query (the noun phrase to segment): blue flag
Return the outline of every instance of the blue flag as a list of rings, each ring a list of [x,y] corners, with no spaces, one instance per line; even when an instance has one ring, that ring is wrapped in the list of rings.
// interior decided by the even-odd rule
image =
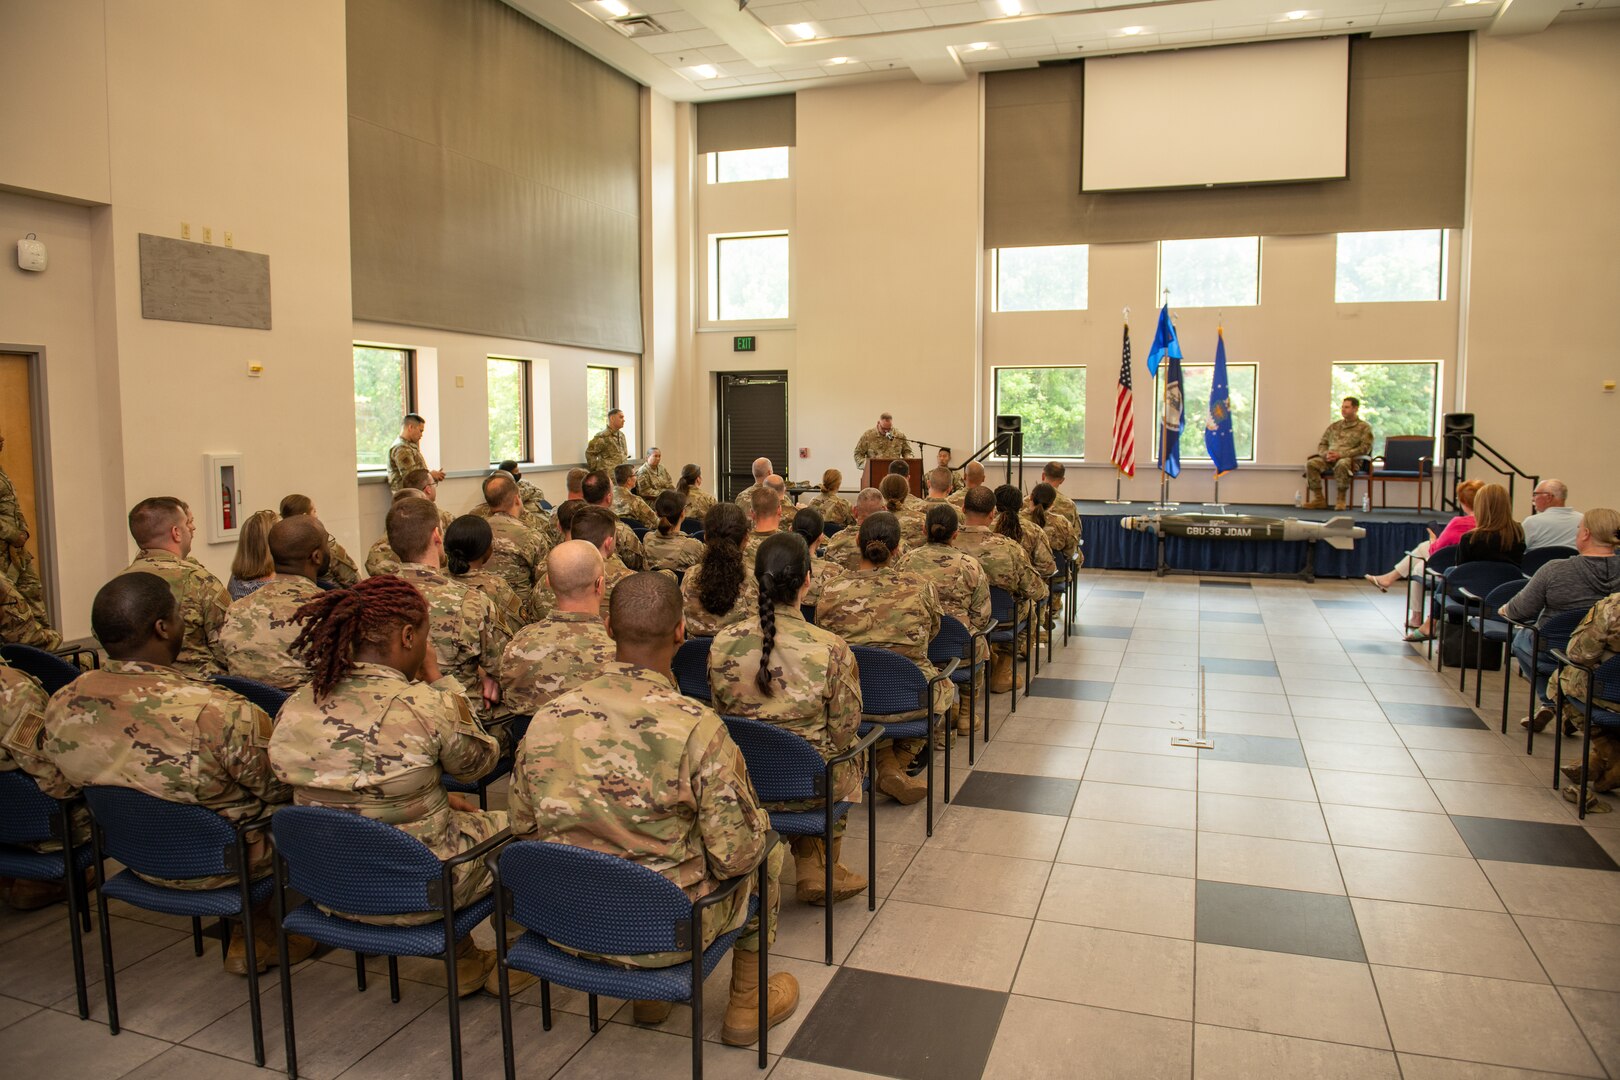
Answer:
[[[1223,334],[1218,328],[1213,378],[1208,415],[1206,419],[1204,437],[1207,452],[1216,470],[1216,478],[1238,468]]]
[[[1179,348],[1168,353],[1169,362],[1166,368],[1160,440],[1160,456],[1161,470],[1171,478],[1179,477],[1180,441],[1184,420],[1182,373]]]
[[[1167,355],[1176,360],[1181,360],[1182,354],[1175,329],[1171,321],[1167,302],[1161,309],[1154,338],[1146,362],[1150,376],[1157,378],[1161,358]]]

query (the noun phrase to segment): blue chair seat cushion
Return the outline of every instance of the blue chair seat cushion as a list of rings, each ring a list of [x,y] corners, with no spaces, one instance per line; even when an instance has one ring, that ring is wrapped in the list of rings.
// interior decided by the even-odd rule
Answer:
[[[126,869],[108,880],[101,890],[105,896],[120,900],[142,909],[174,915],[200,917],[228,917],[241,915],[240,889],[235,885],[205,890],[185,890],[152,884]],[[273,876],[266,876],[251,883],[249,891],[252,902],[257,904],[269,898],[274,886]]]
[[[1426,471],[1421,472],[1415,469],[1388,469],[1380,467],[1372,474],[1376,478],[1417,478],[1430,476],[1430,472]]]
[[[900,739],[923,739],[929,737],[928,722],[925,718],[897,723],[880,723],[863,720],[858,731],[863,735],[873,727],[882,728],[885,738]]]
[[[781,835],[788,836],[822,836],[825,827],[826,817],[823,808],[803,811],[770,811],[771,828]],[[832,817],[835,822],[847,814],[854,804],[847,802],[837,802],[832,809]]]
[[[509,967],[536,975],[543,979],[581,992],[634,1000],[686,1001],[691,998],[691,961],[669,967],[629,969],[594,960],[585,959],[562,950],[532,930],[524,933],[508,948],[507,959]],[[741,927],[718,936],[703,953],[702,961],[704,977],[711,974],[745,927]],[[757,898],[752,898],[749,907],[750,917],[758,912]]]
[[[382,926],[346,919],[323,912],[312,902],[306,902],[286,915],[285,926],[288,932],[302,935],[336,948],[374,955],[436,957],[443,954],[445,941],[442,923],[438,921],[412,926]],[[493,912],[493,897],[485,897],[458,911],[453,921],[454,933],[458,941]]]
[[[42,853],[19,847],[0,845],[0,877],[9,877],[33,881],[50,882],[62,880],[64,860],[61,851]],[[81,871],[93,862],[93,851],[88,843],[75,848],[73,860]]]
[[[1592,720],[1595,728],[1603,728],[1620,727],[1620,714],[1595,705],[1593,707]],[[1584,715],[1586,705],[1584,701],[1573,697],[1566,697],[1566,703],[1570,708]]]

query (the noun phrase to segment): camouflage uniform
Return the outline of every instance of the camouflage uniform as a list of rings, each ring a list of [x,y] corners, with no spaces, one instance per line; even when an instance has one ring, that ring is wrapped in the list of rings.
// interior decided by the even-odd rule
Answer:
[[[634,492],[620,487],[614,487],[611,508],[617,517],[634,521],[649,528],[656,527],[659,518],[644,499]]]
[[[947,494],[947,498],[952,495],[965,490],[965,483],[961,471],[954,469],[950,469],[951,475],[951,486],[950,490]]]
[[[839,636],[849,643],[887,649],[909,659],[931,680],[937,673],[927,654],[929,642],[937,635],[941,609],[935,585],[920,575],[887,567],[857,571],[826,586],[816,608],[816,625]],[[943,713],[953,707],[956,697],[955,687],[948,681],[936,685],[934,704],[936,712]],[[903,714],[867,717],[873,721],[891,723],[921,719],[925,713],[920,709]],[[901,751],[915,753],[923,747],[922,740],[899,740]]]
[[[687,637],[713,637],[718,630],[757,611],[758,599],[758,585],[745,560],[743,579],[736,601],[728,612],[716,615],[703,608],[698,591],[702,575],[701,563],[686,572],[681,584]]]
[[[309,579],[297,575],[276,577],[265,585],[232,604],[219,637],[228,672],[232,676],[250,679],[290,692],[309,680],[310,675],[304,660],[292,652],[291,646],[303,627],[292,618],[303,604],[323,595],[323,590]]]
[[[41,613],[45,610],[42,583],[34,566],[33,558],[24,545],[30,534],[14,485],[4,470],[0,468],[0,575],[15,585],[18,592]]]
[[[373,577],[396,573],[402,564],[389,545],[386,535],[374,543],[368,551],[365,561],[365,568],[369,577]]]
[[[743,548],[743,562],[745,574],[752,575],[757,551],[760,545],[767,539],[779,534],[782,530],[776,529],[762,532],[757,530],[751,530],[746,537]]]
[[[860,438],[854,448],[853,455],[858,470],[864,470],[870,458],[905,458],[914,456],[911,444],[905,435],[894,427],[887,437],[875,427],[866,431]]]
[[[617,431],[610,428],[605,428],[590,439],[586,451],[586,460],[587,468],[596,471],[601,471],[611,479],[615,467],[629,459],[626,442],[622,429]]]
[[[541,489],[527,480],[519,479],[517,483],[521,503],[526,514],[543,515],[545,511],[541,505],[544,500],[544,495]]]
[[[1081,528],[1078,511],[1073,500],[1064,495],[1061,490],[1058,490],[1051,512],[1062,515],[1071,525],[1077,540],[1081,534]]]
[[[38,744],[43,735],[43,726],[49,698],[40,683],[30,675],[12,667],[0,658],[0,773],[21,770],[47,783],[57,778],[54,767],[39,756]],[[89,841],[89,818],[81,805],[73,810],[75,845]],[[61,851],[60,839],[44,839],[17,845],[34,852],[45,853]]]
[[[709,679],[713,708],[724,716],[738,716],[774,724],[807,739],[826,760],[848,749],[857,739],[862,714],[859,673],[851,647],[839,636],[805,621],[797,604],[776,604],[775,609],[775,637],[770,659],[773,694],[766,696],[755,682],[765,636],[758,613],[728,626],[716,635],[709,654]],[[861,802],[862,762],[859,758],[834,767],[832,801]],[[770,811],[799,811],[823,807],[825,800],[813,799],[765,804]],[[835,829],[841,833],[846,819],[840,818]]]
[[[622,521],[617,521],[615,529],[615,553],[626,566],[633,570],[646,569],[643,545],[632,529]]]
[[[548,560],[543,558],[538,568],[538,577],[528,600],[521,604],[523,626],[542,621],[550,616],[555,605],[555,596],[547,579]]]
[[[448,574],[450,580],[481,592],[490,600],[497,616],[509,636],[516,634],[525,624],[523,604],[512,590],[501,578],[485,569],[479,568],[460,575]]]
[[[1359,419],[1351,420],[1342,419],[1329,425],[1320,440],[1317,454],[1307,460],[1306,467],[1309,498],[1313,501],[1326,499],[1322,473],[1331,471],[1335,480],[1337,496],[1342,500],[1348,496],[1359,457],[1370,453],[1373,443],[1373,433],[1369,424]],[[1340,458],[1330,466],[1323,455],[1330,451],[1340,453]]]
[[[714,890],[722,881],[755,872],[764,857],[769,818],[751,784],[743,756],[713,709],[681,694],[666,673],[614,661],[599,677],[545,705],[536,715],[519,750],[508,797],[513,831],[517,838],[567,844],[624,858],[659,872],[696,900]],[[759,949],[757,920],[746,920],[752,882],[704,912],[703,942],[748,923],[735,947],[748,953]],[[689,959],[689,952],[670,952],[609,958],[630,968],[669,967]],[[779,845],[769,854],[768,936],[774,941],[782,850]]]
[[[752,506],[752,496],[755,491],[759,489],[761,485],[758,483],[753,483],[744,489],[735,496],[734,502],[747,513],[751,512]]]
[[[850,524],[854,521],[851,503],[836,493],[828,494],[822,493],[811,498],[807,506],[822,513],[824,522],[834,524]]]
[[[644,562],[648,569],[666,569],[683,571],[697,564],[702,558],[704,547],[702,542],[675,529],[667,536],[650,530],[642,540]]]
[[[291,797],[287,787],[273,775],[268,751],[272,719],[255,705],[220,686],[190,677],[172,668],[138,661],[108,661],[100,670],[88,671],[50,698],[39,753],[53,767],[50,779],[34,773],[42,790],[56,798],[68,798],[87,786],[114,786],[134,789],[170,802],[203,806],[233,823],[261,818]],[[249,858],[254,878],[271,872],[270,850],[263,831],[250,837]],[[158,884],[187,889],[210,889],[236,884],[235,874],[172,881],[151,879]]]
[[[615,554],[604,561],[604,586],[599,609],[601,617],[606,620],[610,609],[610,601],[613,590],[619,582],[635,573]]]
[[[975,558],[948,544],[928,543],[909,554],[899,562],[897,569],[914,573],[932,582],[936,589],[942,613],[954,617],[971,633],[988,630],[991,623],[991,608],[988,577]],[[983,639],[976,639],[975,664],[988,660],[988,643]],[[976,694],[982,687],[982,669],[974,674],[973,689]]]
[[[925,520],[928,513],[936,506],[947,506],[956,511],[958,526],[965,524],[965,513],[959,504],[952,503],[948,497],[929,497],[921,500],[921,512]]]
[[[294,692],[280,711],[269,754],[277,777],[292,788],[293,802],[351,811],[394,826],[423,843],[440,860],[451,858],[496,835],[506,824],[506,812],[452,810],[440,778],[445,774],[470,783],[488,773],[501,757],[498,743],[473,718],[459,683],[448,675],[431,684],[412,682],[391,666],[360,662],[317,704],[312,685]],[[463,906],[488,893],[493,882],[483,860],[474,860],[454,870],[454,904]],[[419,925],[439,920],[435,912],[418,912],[399,915],[346,915],[356,920],[381,925]]]
[[[1598,665],[1620,653],[1620,592],[1598,602],[1583,619],[1571,637],[1565,652],[1572,662]],[[1608,792],[1620,786],[1620,739],[1600,727],[1592,730],[1588,774],[1591,791]],[[1558,674],[1559,686],[1566,699],[1566,717],[1578,724],[1584,722],[1584,710],[1567,703],[1568,699],[1586,700],[1589,679],[1586,672],[1574,666],[1564,666]],[[1599,698],[1591,701],[1595,708],[1620,712],[1620,703]],[[1579,759],[1564,767],[1565,774],[1573,781],[1579,781]]]
[[[699,488],[694,487],[687,489],[684,519],[695,519],[701,522],[709,510],[716,505],[717,500],[707,492]]]
[[[1055,571],[1056,565],[1052,547],[1045,532],[1025,515],[1020,514],[1021,538],[1018,542],[1021,546],[1034,569],[1044,579],[1050,577]],[[999,513],[992,521],[999,521]]]
[[[412,472],[418,470],[428,470],[427,462],[420,450],[418,443],[406,440],[401,434],[391,446],[388,453],[387,477],[391,492],[398,492],[407,486],[406,477]]]
[[[209,571],[194,559],[183,558],[167,550],[154,549],[141,551],[124,573],[145,572],[159,576],[167,583],[177,600],[184,625],[184,635],[181,651],[173,666],[178,671],[200,678],[224,673],[226,664],[218,637],[232,600],[225,586]]]
[[[812,607],[818,603],[824,590],[829,583],[844,577],[847,573],[842,566],[823,557],[817,556],[812,558],[809,571],[810,587],[804,599],[804,603]]]
[[[821,557],[842,567],[846,572],[853,573],[860,569],[861,553],[858,541],[859,525],[852,524],[829,539],[823,549]],[[905,538],[906,530],[902,522],[902,538],[900,546],[891,558],[891,562],[906,554],[911,549]]]
[[[1048,583],[1034,569],[1021,545],[983,525],[968,525],[961,528],[953,539],[952,546],[974,557],[984,570],[989,586],[1000,588],[1009,593],[1019,602],[1039,600],[1049,595]],[[1025,643],[1022,635],[1017,644],[1021,650]]]
[[[493,678],[498,670],[502,654],[511,636],[489,598],[477,589],[452,579],[440,571],[417,564],[405,564],[395,575],[416,587],[428,604],[430,635],[438,665],[442,674],[454,678],[462,688],[469,706],[480,723],[488,729],[493,712],[483,697],[480,669]],[[503,750],[510,749],[505,733],[489,731],[502,741]]]
[[[326,540],[329,557],[326,579],[340,586],[349,586],[355,584],[360,580],[358,567],[353,558],[339,542],[329,533]]]
[[[1046,516],[1046,522],[1044,526],[1037,523],[1032,514],[1021,514],[1021,520],[1026,530],[1033,529],[1041,530],[1047,538],[1050,550],[1055,554],[1060,552],[1072,556],[1076,549],[1077,536],[1073,526],[1069,521],[1055,512],[1049,511]]]
[[[485,566],[486,570],[502,579],[511,589],[521,603],[527,603],[535,584],[539,579],[548,549],[542,536],[509,515],[493,513],[488,520],[493,534],[491,557]]]
[[[61,648],[62,636],[44,622],[36,608],[27,601],[10,580],[0,574],[0,642],[25,644],[48,650]]]
[[[675,484],[667,470],[661,465],[644,464],[636,472],[636,491],[644,500],[651,502],[664,491],[674,488]]]
[[[548,548],[558,542],[550,539],[552,533],[557,533],[557,527],[550,515],[531,511],[525,506],[521,511],[518,520],[524,525],[535,531],[545,534],[548,542]],[[484,502],[479,502],[467,513],[488,520],[494,515],[494,511]]]
[[[908,549],[914,549],[926,542],[926,522],[925,515],[911,510],[902,505],[898,511],[893,511],[900,525],[902,546]]]
[[[512,713],[532,716],[534,712],[560,694],[570,691],[591,680],[615,658],[616,648],[599,616],[576,612],[556,611],[545,621],[526,626],[507,646],[501,659],[499,680],[503,691],[503,708]]]

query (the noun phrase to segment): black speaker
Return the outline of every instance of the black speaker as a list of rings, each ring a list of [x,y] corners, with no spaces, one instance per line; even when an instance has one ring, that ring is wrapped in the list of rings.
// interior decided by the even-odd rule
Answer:
[[[999,444],[997,450],[998,455],[1009,456],[1021,456],[1023,452],[1021,430],[1021,415],[1001,415],[996,417],[995,428]],[[1000,440],[1003,435],[1011,437],[1004,441]]]
[[[1444,414],[1443,421],[1444,447],[1444,458],[1450,460],[1461,460],[1471,458],[1473,454],[1472,439],[1462,436],[1473,436],[1475,432],[1475,416],[1471,413]]]

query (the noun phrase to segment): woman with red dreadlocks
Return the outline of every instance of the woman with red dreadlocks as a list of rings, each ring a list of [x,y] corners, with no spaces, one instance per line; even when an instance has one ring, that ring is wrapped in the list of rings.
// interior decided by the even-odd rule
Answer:
[[[428,606],[414,585],[393,576],[379,576],[324,594],[299,608],[293,617],[304,625],[292,648],[301,652],[314,678],[293,694],[280,710],[270,746],[271,764],[278,778],[293,788],[295,804],[322,806],[354,812],[394,826],[421,841],[440,859],[452,857],[497,834],[508,825],[505,811],[479,811],[475,802],[441,788],[443,773],[468,782],[492,770],[499,758],[499,746],[473,718],[460,683],[440,673],[429,643]],[[458,953],[458,988],[462,996],[479,991],[494,970],[494,952],[476,948],[470,935],[462,939]],[[459,908],[489,893],[493,883],[483,860],[474,860],[455,869],[455,903]],[[392,916],[338,915],[384,925],[414,925],[436,920],[437,914],[418,912]]]

